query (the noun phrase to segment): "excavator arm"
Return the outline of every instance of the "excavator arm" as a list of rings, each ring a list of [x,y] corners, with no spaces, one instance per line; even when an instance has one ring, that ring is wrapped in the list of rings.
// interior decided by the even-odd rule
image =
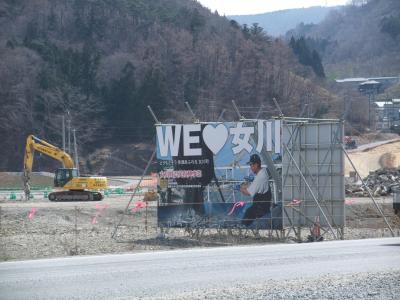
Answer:
[[[34,155],[35,151],[39,152],[55,159],[59,161],[63,164],[65,168],[73,168],[74,164],[72,158],[64,151],[30,134],[27,139],[24,158],[24,168],[23,179],[25,196],[28,201],[30,193],[30,178],[32,170]]]

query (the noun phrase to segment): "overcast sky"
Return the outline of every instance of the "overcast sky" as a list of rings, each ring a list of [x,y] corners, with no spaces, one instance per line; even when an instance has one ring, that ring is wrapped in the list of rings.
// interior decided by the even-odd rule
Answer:
[[[268,12],[286,9],[295,8],[299,8],[315,6],[329,6],[342,5],[346,4],[349,0],[197,0],[204,6],[210,8],[214,12],[216,9],[220,15],[232,15],[255,14]]]

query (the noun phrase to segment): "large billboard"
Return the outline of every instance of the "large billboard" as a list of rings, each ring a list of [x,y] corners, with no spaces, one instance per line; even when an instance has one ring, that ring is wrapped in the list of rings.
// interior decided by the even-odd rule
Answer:
[[[158,225],[164,227],[245,228],[272,228],[277,229],[282,227],[281,207],[272,204],[263,214],[265,206],[255,206],[253,198],[240,192],[240,185],[244,183],[251,185],[255,175],[251,172],[247,163],[252,154],[259,154],[262,158],[268,150],[278,164],[282,154],[281,139],[281,120],[256,120],[256,121],[194,124],[168,124],[156,126],[156,137],[159,184]],[[254,218],[249,219],[248,209],[256,210],[260,207]],[[270,188],[273,192],[273,183]]]

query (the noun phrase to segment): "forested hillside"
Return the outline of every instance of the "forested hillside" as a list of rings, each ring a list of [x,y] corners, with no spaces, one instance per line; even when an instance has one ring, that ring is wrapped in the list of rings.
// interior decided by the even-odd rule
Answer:
[[[323,20],[327,15],[331,11],[339,7],[327,7],[315,6],[315,7],[292,9],[278,11],[260,14],[246,15],[237,15],[227,16],[231,19],[235,20],[241,24],[246,24],[250,25],[257,22],[267,33],[273,36],[284,36],[288,30],[295,28],[299,23],[310,24],[317,24]]]
[[[357,76],[361,77],[376,76],[397,76],[400,72],[400,0],[359,0],[352,2],[353,4],[331,12],[324,21],[316,25],[302,24],[286,34],[288,42],[292,37],[299,38],[304,36],[309,46],[317,51],[322,57],[326,74],[328,78]]]
[[[210,119],[224,108],[228,109],[225,118],[232,119],[231,100],[235,99],[239,106],[246,106],[245,113],[249,116],[254,116],[260,103],[265,105],[264,116],[277,114],[271,100],[275,96],[280,103],[285,114],[296,115],[306,103],[310,103],[311,115],[320,117],[327,113],[336,114],[335,98],[315,83],[319,81],[310,67],[301,66],[291,50],[283,41],[271,39],[259,26],[243,27],[202,7],[196,1],[188,0],[96,0],[16,0],[0,2],[0,133],[2,140],[0,170],[21,170],[26,136],[32,133],[61,146],[61,120],[63,115],[70,118],[72,126],[76,130],[81,159],[101,147],[113,147],[142,142],[152,143],[153,121],[145,106],[151,105],[162,121],[176,121],[189,120],[183,101],[188,101],[202,120]],[[91,171],[97,171],[84,164]]]

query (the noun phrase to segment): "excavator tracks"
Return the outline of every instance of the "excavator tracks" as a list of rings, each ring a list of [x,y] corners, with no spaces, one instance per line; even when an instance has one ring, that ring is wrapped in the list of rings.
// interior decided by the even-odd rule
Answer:
[[[100,201],[103,199],[103,195],[99,192],[81,191],[75,191],[73,190],[71,191],[53,192],[48,195],[49,200],[55,202],[59,202],[78,201]]]

